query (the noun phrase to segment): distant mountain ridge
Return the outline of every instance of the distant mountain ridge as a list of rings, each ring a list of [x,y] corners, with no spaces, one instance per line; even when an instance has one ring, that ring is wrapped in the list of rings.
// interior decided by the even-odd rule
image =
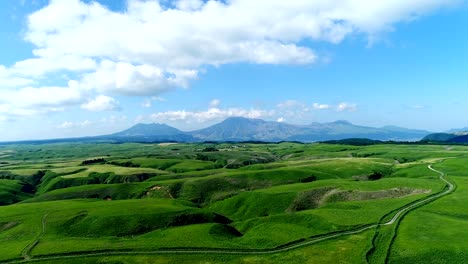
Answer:
[[[456,134],[461,133],[468,134],[468,127],[463,127],[465,128],[451,129],[445,132],[446,133],[452,134]]]
[[[138,124],[131,127],[123,131],[109,135],[103,136],[99,138],[121,141],[151,142],[158,141],[176,141],[187,142],[198,141],[192,137],[192,136],[173,127],[163,124],[154,123],[152,124]]]
[[[278,122],[265,121],[260,119],[250,119],[238,117],[232,117],[234,118],[229,118],[220,123],[214,125],[207,128],[195,131],[189,133],[193,136],[202,140],[225,141],[246,141],[250,140],[271,141],[278,141],[289,140],[290,136],[301,133],[301,127]]]
[[[430,134],[423,138],[422,141],[432,143],[447,143],[464,144],[468,143],[468,127],[463,127],[465,128],[451,129],[442,133],[436,133]]]
[[[432,133],[424,130],[410,129],[393,126],[386,126],[379,128],[355,125],[347,121],[343,120],[327,123],[319,123],[315,122],[308,125],[297,125],[280,122],[269,121],[239,117],[231,117],[217,124],[198,130],[185,132],[165,124],[154,123],[150,124],[137,124],[125,130],[115,133],[107,135],[76,138],[22,141],[25,143],[47,143],[70,142],[183,142],[224,141],[255,141],[272,142],[289,141],[312,142],[349,139],[352,138],[359,138],[380,141],[419,141]]]
[[[310,142],[332,140],[339,140],[349,138],[367,138],[372,140],[417,141],[431,133],[423,130],[408,129],[399,127],[389,126],[377,128],[355,125],[347,121],[341,120],[329,123],[313,123],[309,125],[296,125],[259,119],[254,119],[239,117],[231,117],[219,123],[206,128],[194,131],[184,132],[164,124],[138,124],[126,130],[113,134],[100,137],[117,140],[130,141],[177,141],[186,142],[209,141],[263,141],[267,142],[292,141]]]
[[[430,134],[423,138],[422,140],[423,142],[436,143],[450,143],[463,144],[468,143],[468,132],[464,131],[451,130],[449,131],[454,131],[456,132],[448,133],[450,132],[444,133],[436,133]]]
[[[169,126],[165,124],[153,123],[155,124],[139,124],[135,125],[130,128],[120,132],[111,135],[116,136],[128,137],[131,136],[157,136],[166,135],[183,134],[185,133],[173,127]]]

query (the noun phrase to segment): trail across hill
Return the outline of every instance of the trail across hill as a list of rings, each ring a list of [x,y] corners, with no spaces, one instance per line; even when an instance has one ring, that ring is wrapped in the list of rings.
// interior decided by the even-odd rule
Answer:
[[[455,188],[454,184],[445,179],[445,173],[436,169],[432,168],[432,165],[428,165],[428,169],[433,171],[439,173],[439,179],[446,183],[447,188],[440,192],[418,201],[409,204],[400,208],[391,219],[384,223],[369,225],[352,230],[337,232],[294,243],[273,249],[257,250],[223,249],[185,249],[181,248],[167,249],[148,251],[108,251],[81,253],[73,253],[65,255],[48,256],[33,258],[28,255],[39,241],[46,229],[46,220],[47,214],[43,216],[42,220],[43,228],[41,233],[36,240],[26,247],[22,255],[25,259],[0,263],[1,264],[26,263],[39,261],[72,259],[77,258],[107,256],[130,255],[147,255],[170,254],[215,254],[238,255],[256,255],[280,253],[320,242],[340,237],[359,233],[384,225],[392,225],[406,213],[416,208],[440,198],[452,192]]]

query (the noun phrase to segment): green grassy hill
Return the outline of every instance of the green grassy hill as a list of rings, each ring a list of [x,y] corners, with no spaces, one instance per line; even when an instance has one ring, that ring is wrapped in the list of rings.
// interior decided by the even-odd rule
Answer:
[[[468,148],[463,146],[448,148],[444,146],[391,144],[362,146],[333,144],[303,144],[286,142],[266,144],[245,143],[147,144],[63,144],[3,146],[9,154],[1,159],[0,182],[0,262],[31,259],[43,263],[190,263],[197,262],[220,263],[302,263],[311,261],[322,263],[364,263],[368,260],[385,260],[390,263],[430,263],[435,257],[451,262],[459,262],[466,257],[463,228],[465,224],[464,179]],[[455,192],[406,212],[395,223],[377,227],[377,223],[386,223],[402,209],[442,192],[446,186],[437,173],[426,168],[430,164],[446,173],[449,180],[457,184]],[[42,259],[52,256],[59,258],[55,260]],[[173,252],[184,250],[185,254]]]

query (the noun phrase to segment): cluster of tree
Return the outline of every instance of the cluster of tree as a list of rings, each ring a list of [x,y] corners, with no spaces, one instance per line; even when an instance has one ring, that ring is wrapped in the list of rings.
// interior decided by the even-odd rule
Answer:
[[[386,176],[392,175],[393,171],[391,168],[380,168],[382,169],[375,170],[368,176],[368,180],[374,181],[372,180],[378,180]]]
[[[207,147],[201,150],[203,152],[215,152],[219,151],[217,148],[213,147]]]
[[[82,165],[99,164],[106,163],[107,161],[103,158],[98,158],[94,159],[85,160],[80,164]]]
[[[313,175],[309,176],[308,176],[300,180],[301,183],[305,183],[312,182],[317,180],[317,177]]]
[[[130,161],[123,162],[115,161],[110,161],[112,162],[107,162],[107,164],[116,165],[114,166],[129,167],[140,167],[140,165],[139,164],[135,164]]]
[[[368,180],[375,181],[373,180],[378,180],[384,177],[383,173],[378,171],[374,171],[371,175],[368,176]]]
[[[198,153],[197,153],[195,158],[198,160],[207,161],[217,162],[218,160],[218,158],[214,157],[210,157],[210,156]]]

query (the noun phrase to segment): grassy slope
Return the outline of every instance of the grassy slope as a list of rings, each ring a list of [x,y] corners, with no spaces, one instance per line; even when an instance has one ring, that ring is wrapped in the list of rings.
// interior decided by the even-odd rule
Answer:
[[[95,263],[112,264],[119,263],[123,264],[140,263],[156,264],[177,263],[187,264],[198,263],[214,264],[229,263],[237,264],[258,263],[264,264],[271,263],[290,263],[294,264],[313,263],[360,263],[363,261],[364,249],[368,241],[372,235],[371,231],[359,234],[329,241],[283,253],[267,255],[230,255],[200,254],[196,255],[190,254],[166,254],[130,256],[98,257],[92,258],[66,259],[66,262],[72,264],[88,264]],[[64,260],[56,261],[43,261],[37,262],[43,264],[52,264],[63,263]]]
[[[111,161],[131,162],[142,167],[134,168],[106,165],[85,165],[88,170],[94,168],[104,172],[132,173],[138,170],[158,170],[159,175],[145,182],[137,183],[88,185],[48,191],[30,200],[28,204],[0,207],[0,226],[10,223],[20,223],[7,230],[0,230],[0,258],[8,259],[19,255],[22,249],[37,236],[41,229],[41,217],[47,213],[47,232],[31,253],[36,256],[44,254],[102,249],[136,249],[149,250],[160,247],[181,247],[269,248],[310,236],[377,222],[381,216],[427,194],[419,194],[401,198],[347,201],[328,201],[315,208],[292,213],[288,210],[301,194],[320,188],[333,188],[366,192],[402,187],[439,190],[442,185],[425,166],[441,157],[467,155],[466,147],[458,147],[448,150],[442,146],[398,146],[382,145],[363,147],[334,145],[282,143],[278,144],[233,144],[224,144],[217,146],[220,152],[204,153],[211,161],[193,160],[204,145],[179,144],[168,146],[136,144],[89,144],[16,146],[2,170],[22,171],[23,176],[45,169],[64,174],[74,174],[82,160],[101,156]],[[361,262],[373,233],[367,233],[331,241],[287,253],[264,256],[203,256],[199,259],[216,263],[227,259],[232,262],[242,263],[251,261],[264,262],[304,261],[312,257],[320,262]],[[377,170],[393,174],[384,179],[372,182],[350,180],[354,176],[365,176]],[[41,201],[82,198],[107,198],[118,199],[161,197],[178,199],[145,199],[116,201],[76,200],[35,203]],[[241,237],[224,225],[210,211],[220,213],[235,221],[230,225],[242,233]],[[169,256],[160,260],[183,262],[198,258],[191,256]],[[218,168],[220,163],[241,165],[239,169]],[[124,261],[141,260],[150,261],[151,257],[129,257]],[[299,183],[311,175],[319,179],[315,182]],[[206,208],[199,209],[184,201],[193,201]],[[456,163],[446,167],[450,168],[464,165]],[[269,162],[248,166],[252,162]],[[401,259],[408,256],[395,255]],[[454,209],[464,208],[461,204]]]
[[[108,199],[117,200],[150,197],[155,197],[168,198],[168,196],[165,192],[161,191],[157,193],[150,188],[155,184],[148,182],[144,182],[142,183],[109,184],[99,184],[85,185],[55,190],[48,192],[30,199],[24,202],[30,203],[37,202],[50,201],[85,198]]]
[[[401,178],[389,178],[376,181],[364,181],[364,182],[345,180],[326,180],[300,184],[283,185],[251,192],[246,192],[213,204],[209,208],[214,211],[227,216],[235,220],[241,220],[268,215],[283,213],[290,207],[296,197],[301,193],[307,191],[328,188],[343,190],[368,191],[387,190],[392,188],[405,187],[417,189],[426,189],[435,191],[439,191],[444,185],[437,180],[417,180]],[[334,205],[338,208],[340,206]]]
[[[466,201],[468,201],[468,173],[466,169],[467,159],[453,159],[444,162],[433,167],[448,173],[448,178],[457,185],[456,191],[452,194],[411,213],[402,222],[398,231],[396,239],[391,250],[390,259],[390,263],[465,263],[468,258],[468,243],[466,239],[468,235],[468,213],[466,210]]]
[[[12,180],[8,180],[0,179],[0,205],[6,205],[15,203],[32,197],[32,195],[23,191],[25,187],[20,181]]]
[[[20,222],[16,227],[0,232],[0,259],[6,259],[20,255],[22,249],[36,238],[42,228],[41,219],[46,213],[47,232],[34,252],[42,252],[41,248],[46,247],[45,252],[58,252],[82,250],[93,250],[98,243],[101,248],[108,248],[108,241],[116,241],[115,246],[122,246],[122,241],[132,242],[131,237],[140,234],[148,234],[153,230],[175,226],[181,226],[200,223],[212,223],[219,222],[214,215],[204,210],[194,207],[189,203],[165,199],[144,199],[140,200],[106,201],[79,200],[46,202],[42,203],[20,204],[4,207],[0,207],[1,223]],[[134,244],[128,243],[126,248]],[[82,244],[78,241],[88,241]],[[140,245],[148,245],[146,242]],[[178,237],[182,237],[182,232]]]

